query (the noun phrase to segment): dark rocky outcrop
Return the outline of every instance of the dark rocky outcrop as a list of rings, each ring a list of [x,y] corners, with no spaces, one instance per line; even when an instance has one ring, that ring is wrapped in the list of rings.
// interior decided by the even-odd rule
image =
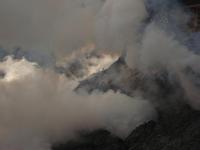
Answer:
[[[124,150],[126,149],[125,144],[123,140],[113,135],[109,132],[105,130],[99,130],[95,131],[91,132],[93,133],[88,133],[86,132],[79,135],[81,136],[77,139],[73,141],[70,141],[66,143],[62,144],[58,144],[52,147],[54,148],[51,149],[56,150]]]
[[[107,131],[103,130],[93,131],[95,132],[85,134],[80,137],[78,141],[70,141],[64,144],[57,145],[52,148],[54,150],[198,150],[200,146],[200,112],[192,110],[190,107],[186,106],[185,108],[178,113],[169,115],[164,114],[160,114],[160,115],[157,121],[150,121],[138,127],[125,139],[120,139],[112,135]]]
[[[90,77],[85,80],[81,81],[77,88],[76,87],[75,91],[78,92],[81,90],[83,90],[89,93],[91,93],[96,90],[103,91],[101,92],[106,92],[110,90],[112,90],[116,92],[118,91],[127,95],[131,95],[133,91],[137,89],[138,85],[141,85],[143,81],[141,81],[142,73],[141,75],[138,71],[134,71],[129,68],[126,64],[124,60],[120,58],[107,69],[94,75]]]
[[[131,150],[185,150],[195,150],[199,149],[200,143],[199,144],[200,134],[200,129],[199,131],[200,123],[200,112],[192,110],[191,108],[187,107],[185,107],[180,113],[168,115],[164,115],[162,114],[157,121],[158,122],[151,121],[146,124],[142,125],[134,130],[128,138],[126,139],[126,143]]]

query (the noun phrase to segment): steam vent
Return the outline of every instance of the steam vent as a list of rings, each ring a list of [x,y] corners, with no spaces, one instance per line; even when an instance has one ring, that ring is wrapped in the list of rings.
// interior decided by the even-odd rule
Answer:
[[[199,31],[200,29],[200,1],[198,0],[183,0],[183,4],[187,7],[185,8],[189,8],[193,14],[191,23],[189,24],[193,32],[194,31]]]

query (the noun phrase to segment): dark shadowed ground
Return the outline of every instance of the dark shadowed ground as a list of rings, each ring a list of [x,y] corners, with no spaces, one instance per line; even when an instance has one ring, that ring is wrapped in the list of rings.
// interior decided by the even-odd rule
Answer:
[[[198,150],[200,146],[200,112],[192,110],[192,109],[186,106],[181,112],[173,115],[167,114],[160,114],[160,115],[157,121],[151,121],[144,124],[135,129],[127,138],[123,140],[115,136],[110,134],[109,132],[104,130],[100,130],[89,133],[82,134],[78,140],[56,145],[53,146],[52,150]]]

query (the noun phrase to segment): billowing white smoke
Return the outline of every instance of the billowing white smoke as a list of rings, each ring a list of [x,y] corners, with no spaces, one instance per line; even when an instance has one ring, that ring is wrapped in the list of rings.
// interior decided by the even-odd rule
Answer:
[[[141,123],[152,118],[154,113],[153,107],[146,101],[142,100],[139,98],[130,98],[124,95],[117,93],[109,92],[105,94],[99,93],[97,92],[90,96],[85,94],[79,95],[73,92],[73,88],[77,85],[77,83],[68,79],[63,75],[57,74],[50,70],[40,68],[37,64],[28,62],[24,59],[20,60],[13,60],[10,56],[5,61],[0,63],[0,70],[4,74],[0,80],[0,150],[49,150],[51,144],[54,142],[76,137],[76,132],[83,130],[93,130],[99,128],[104,128],[119,136],[124,137],[128,135],[132,129]]]
[[[131,65],[138,63],[138,56],[141,36],[142,36],[142,31],[144,24],[143,20],[144,21],[148,15],[147,11],[145,7],[145,3],[144,0],[107,0],[99,13],[97,17],[96,29],[97,45],[101,48],[107,48],[114,51],[119,51],[117,52],[124,54],[126,50],[127,52],[127,56],[126,54],[127,59],[131,60]],[[138,31],[141,30],[140,32]]]
[[[121,51],[127,50],[124,56],[128,65],[132,68],[136,68],[146,73],[153,71],[167,70],[169,73],[176,74],[193,106],[199,109],[198,94],[199,88],[193,84],[199,79],[196,77],[192,80],[184,73],[185,68],[190,67],[194,72],[198,73],[199,71],[196,66],[200,61],[200,57],[193,52],[186,46],[189,35],[187,23],[191,17],[188,15],[177,1],[171,0],[167,1],[163,0],[125,0],[121,1],[113,0],[107,0],[103,8],[100,16],[97,20],[97,31],[101,34],[97,34],[99,44],[107,47],[111,47],[111,49],[116,50],[116,46]]]
[[[115,50],[121,51],[127,45],[132,45],[140,36],[141,35],[137,34],[139,28],[141,28],[142,22],[147,15],[147,12],[144,5],[144,1],[142,0],[107,0],[99,13],[97,17],[96,29],[97,43],[99,47],[104,47],[117,51]]]
[[[179,25],[186,24],[188,17],[178,6],[176,10],[172,10],[165,8],[169,3],[162,0],[127,0],[121,1],[111,0],[107,0],[103,7],[97,20],[97,36],[100,39],[96,41],[101,43],[100,45],[111,47],[111,50],[115,50],[117,49],[120,51],[127,50],[126,60],[130,67],[146,67],[153,66],[159,64],[166,66],[166,65],[171,63],[171,61],[178,61],[181,59],[185,59],[189,54],[188,49],[175,38],[177,37],[176,33],[171,33],[174,31],[172,27],[178,24]],[[156,11],[156,14],[150,16],[150,11]],[[175,0],[170,6],[176,5]],[[149,6],[151,10],[147,10],[148,6]],[[170,10],[166,13],[170,14],[166,14],[165,10]],[[150,18],[148,21],[148,17]]]

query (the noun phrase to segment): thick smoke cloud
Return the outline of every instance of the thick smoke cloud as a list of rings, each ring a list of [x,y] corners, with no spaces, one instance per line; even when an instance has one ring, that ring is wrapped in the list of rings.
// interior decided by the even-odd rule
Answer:
[[[121,51],[127,50],[126,60],[130,67],[137,67],[143,65],[153,65],[158,62],[159,63],[167,63],[162,61],[174,60],[177,59],[183,55],[188,55],[188,50],[186,46],[181,42],[185,40],[186,36],[182,30],[186,28],[187,21],[189,20],[189,15],[186,13],[184,11],[180,4],[176,1],[172,1],[144,0],[133,0],[117,1],[107,0],[102,9],[98,18],[97,25],[97,30],[101,34],[97,34],[100,38],[96,41],[101,43],[99,44],[110,48],[112,51],[117,49]],[[175,52],[172,57],[171,52]]]
[[[40,68],[37,64],[31,63],[24,59],[20,60],[13,60],[10,56],[4,62],[0,63],[0,69],[3,75],[0,81],[0,129],[0,150],[49,150],[51,143],[77,137],[76,133],[82,130],[89,130],[89,131],[100,128],[104,128],[119,136],[124,137],[128,135],[131,130],[143,122],[153,118],[154,110],[150,103],[139,98],[134,98],[134,99],[118,93],[109,92],[104,94],[97,92],[90,96],[86,94],[78,95],[72,91],[76,87],[77,83],[68,79],[63,75],[57,74],[50,70]]]
[[[103,39],[104,43],[99,40],[101,46],[111,47],[111,50],[116,50],[118,47],[120,52],[126,51],[126,55],[124,55],[127,63],[131,68],[140,70],[146,74],[153,71],[157,72],[165,70],[171,74],[175,74],[180,82],[187,95],[191,105],[198,109],[199,109],[198,94],[199,89],[195,82],[198,80],[199,70],[197,66],[200,59],[196,54],[199,48],[195,41],[197,41],[199,36],[189,31],[188,22],[190,21],[191,15],[178,1],[171,0],[167,1],[163,0],[127,0],[118,2],[118,1],[107,0],[103,8],[102,9],[99,26],[97,24],[97,29],[101,33],[96,35],[101,37],[98,39]],[[191,68],[190,73],[186,73],[186,68]],[[191,38],[194,42],[190,43]]]
[[[138,29],[142,28],[142,22],[147,15],[147,12],[144,5],[144,1],[142,0],[123,0],[125,1],[117,0],[107,0],[98,15],[97,18],[96,28],[97,42],[100,47],[104,46],[112,50],[123,50],[127,44],[132,45],[133,42],[138,39],[140,35],[136,34]]]

